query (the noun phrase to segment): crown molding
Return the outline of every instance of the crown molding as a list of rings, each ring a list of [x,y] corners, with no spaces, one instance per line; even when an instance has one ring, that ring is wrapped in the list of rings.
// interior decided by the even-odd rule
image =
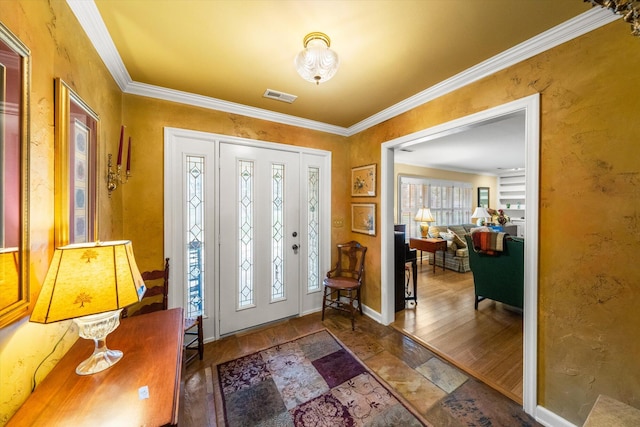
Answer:
[[[620,18],[606,9],[594,8],[458,74],[369,117],[347,128],[221,100],[214,98],[132,81],[130,76],[113,42],[93,0],[66,0],[70,7],[116,82],[123,92],[201,107],[304,128],[345,136],[351,136],[476,81],[596,29]]]
[[[532,57],[616,20],[620,16],[599,8],[594,8],[503,52],[423,91],[380,112],[348,128],[348,136],[354,135],[382,122],[463,87],[467,85]]]
[[[129,84],[124,92],[131,94],[160,99],[219,111],[295,126],[339,135],[343,136],[347,136],[347,128],[336,126],[325,123],[274,112],[244,105],[221,100],[214,98],[137,82],[133,82]]]
[[[113,42],[94,1],[72,0],[66,0],[68,4],[96,50],[119,87],[124,92],[132,80]]]

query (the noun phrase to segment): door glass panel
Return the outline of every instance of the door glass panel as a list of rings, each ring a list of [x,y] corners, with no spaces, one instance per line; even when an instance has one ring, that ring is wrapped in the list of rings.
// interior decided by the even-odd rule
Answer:
[[[283,189],[284,183],[284,165],[280,164],[272,164],[272,195],[271,199],[272,209],[271,215],[272,221],[272,263],[271,300],[272,302],[284,299],[285,295],[283,278],[284,268],[284,221],[283,217],[284,207]]]
[[[238,219],[240,239],[239,240],[239,256],[238,309],[247,308],[254,305],[254,285],[253,281],[254,261],[254,223],[253,210],[254,196],[253,192],[254,184],[254,162],[241,160],[238,162],[239,170],[239,198]]]
[[[308,273],[307,282],[307,287],[308,291],[316,291],[320,289],[319,270],[319,255],[320,251],[319,232],[319,168],[311,167],[308,170],[308,188],[307,215],[308,221],[307,228],[308,248],[307,269]]]
[[[187,174],[186,178],[187,186],[187,201],[186,205],[187,215],[187,258],[188,262],[187,277],[187,316],[192,317],[203,314],[204,294],[203,286],[204,282],[204,254],[205,246],[204,237],[205,233],[204,220],[204,184],[205,180],[204,167],[204,157],[186,156]]]

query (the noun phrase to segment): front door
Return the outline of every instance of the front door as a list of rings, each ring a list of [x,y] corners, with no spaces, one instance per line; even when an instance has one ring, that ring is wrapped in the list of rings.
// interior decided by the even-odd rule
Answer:
[[[300,309],[299,295],[300,247],[300,177],[299,154],[294,152],[234,144],[221,143],[219,176],[220,190],[220,299],[220,334],[226,334],[298,314]]]

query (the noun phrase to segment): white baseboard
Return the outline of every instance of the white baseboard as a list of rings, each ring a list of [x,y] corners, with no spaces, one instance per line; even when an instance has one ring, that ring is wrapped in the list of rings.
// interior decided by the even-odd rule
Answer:
[[[378,312],[371,309],[363,303],[363,314],[366,315],[377,322],[382,324],[382,317],[381,313]]]
[[[304,311],[302,311],[299,315],[299,317],[305,316],[306,315],[315,313],[323,311],[322,310],[321,306],[316,308],[311,309]]]
[[[556,414],[545,408],[541,406],[537,406],[536,410],[535,417],[538,422],[546,427],[579,427],[574,424],[568,421]]]

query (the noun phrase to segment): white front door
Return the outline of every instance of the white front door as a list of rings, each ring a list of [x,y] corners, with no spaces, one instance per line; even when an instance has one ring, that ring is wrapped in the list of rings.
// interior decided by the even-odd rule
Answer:
[[[300,310],[300,260],[303,255],[300,250],[300,166],[299,153],[237,144],[221,143],[219,176],[220,192],[220,243],[220,334],[225,334],[298,314]]]

